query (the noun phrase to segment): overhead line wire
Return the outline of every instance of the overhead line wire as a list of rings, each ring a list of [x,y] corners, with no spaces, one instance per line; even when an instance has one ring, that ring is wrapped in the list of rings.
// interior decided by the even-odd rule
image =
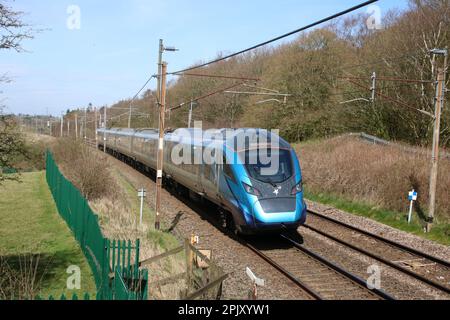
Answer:
[[[380,93],[380,92],[375,91],[375,94],[384,99],[394,103],[400,106],[429,115],[431,114],[426,111],[415,107],[410,106],[407,104],[385,95]],[[362,85],[355,81],[349,79],[348,81],[353,84],[359,87],[370,91],[370,88],[368,88],[363,85]]]
[[[180,108],[184,106],[193,101],[197,101],[202,100],[209,97],[219,93],[221,93],[227,90],[229,90],[236,87],[241,85],[246,82],[239,82],[225,88],[215,91],[209,93],[189,100],[179,104],[176,106],[169,108],[168,111],[172,111]]]
[[[259,78],[255,78],[238,76],[229,76],[221,75],[205,74],[185,73],[177,73],[176,76],[185,76],[200,77],[217,78],[226,79],[241,80],[256,81],[260,81],[260,79]]]
[[[196,69],[216,63],[242,54],[274,42],[282,39],[292,35],[306,30],[339,17],[357,10],[366,6],[373,3],[378,2],[378,0],[370,0],[359,4],[350,8],[327,17],[317,21],[295,30],[274,38],[264,42],[258,44],[248,48],[225,56],[211,61],[170,73],[167,74],[172,75],[176,75],[177,73],[181,73],[189,71]]]
[[[382,64],[387,62],[393,62],[404,59],[404,58],[408,57],[412,57],[416,56],[414,54],[418,52],[423,52],[419,49],[415,50],[413,50],[405,54],[396,57],[388,58],[382,58],[378,60],[370,62],[358,64],[340,66],[335,68],[331,68],[330,70],[343,70],[350,69],[367,66]]]

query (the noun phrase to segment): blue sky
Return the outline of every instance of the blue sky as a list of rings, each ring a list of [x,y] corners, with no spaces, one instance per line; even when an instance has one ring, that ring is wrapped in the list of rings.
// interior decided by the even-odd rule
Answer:
[[[110,105],[119,100],[132,97],[150,75],[156,73],[158,42],[162,37],[167,45],[174,45],[182,51],[174,53],[165,53],[165,59],[169,64],[169,71],[177,70],[202,60],[212,59],[220,51],[230,53],[298,28],[319,19],[357,4],[362,0],[264,0],[256,1],[232,0],[222,1],[192,0],[188,1],[174,0],[138,0],[118,1],[96,0],[60,0],[18,1],[6,0],[14,9],[28,12],[25,20],[38,28],[47,29],[36,35],[34,40],[24,42],[26,53],[0,52],[0,74],[7,72],[14,82],[0,85],[0,101],[7,106],[6,112],[37,114],[44,114],[48,111],[54,115],[60,115],[61,111],[86,105],[91,102],[95,105]],[[67,29],[67,7],[76,4],[81,10],[81,28],[77,30]],[[406,8],[407,0],[382,0],[377,3],[383,13],[392,8]],[[149,86],[155,88],[154,82]]]

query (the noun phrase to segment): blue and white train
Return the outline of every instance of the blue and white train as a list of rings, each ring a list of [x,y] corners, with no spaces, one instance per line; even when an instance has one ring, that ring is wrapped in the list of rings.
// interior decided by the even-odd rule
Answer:
[[[165,182],[186,190],[200,198],[204,198],[217,205],[229,227],[240,233],[251,234],[268,231],[279,231],[296,229],[305,222],[307,209],[303,196],[302,174],[299,162],[294,150],[287,142],[274,133],[261,129],[217,129],[213,138],[206,138],[202,129],[180,129],[174,132],[166,132],[164,138],[164,157],[163,174]],[[148,171],[156,171],[159,140],[158,131],[150,129],[126,129],[98,129],[99,141],[99,148],[105,148],[109,152]],[[266,153],[269,159],[277,159],[278,166],[268,176],[267,171],[272,164],[262,160],[260,153],[261,148],[266,148]],[[202,154],[210,154],[217,160],[212,162],[204,161]],[[192,160],[180,163],[179,158]],[[243,144],[237,141],[242,141],[242,134],[246,137]],[[217,161],[218,155],[224,159]],[[212,136],[210,130],[207,136]],[[201,160],[197,159],[200,154]]]

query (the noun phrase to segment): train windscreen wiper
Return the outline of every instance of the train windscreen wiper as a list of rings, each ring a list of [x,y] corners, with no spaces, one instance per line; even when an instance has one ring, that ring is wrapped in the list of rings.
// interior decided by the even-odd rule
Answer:
[[[270,185],[271,184],[272,187],[276,188],[278,186],[269,178],[268,177],[267,181]]]

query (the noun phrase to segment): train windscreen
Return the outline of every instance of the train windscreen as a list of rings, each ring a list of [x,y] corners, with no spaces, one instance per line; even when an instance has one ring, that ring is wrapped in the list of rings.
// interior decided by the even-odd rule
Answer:
[[[274,184],[283,182],[292,177],[293,173],[293,165],[290,151],[285,149],[269,149],[264,152],[260,152],[260,149],[247,150],[241,153],[241,160],[244,161],[244,165],[250,177],[262,182]]]

